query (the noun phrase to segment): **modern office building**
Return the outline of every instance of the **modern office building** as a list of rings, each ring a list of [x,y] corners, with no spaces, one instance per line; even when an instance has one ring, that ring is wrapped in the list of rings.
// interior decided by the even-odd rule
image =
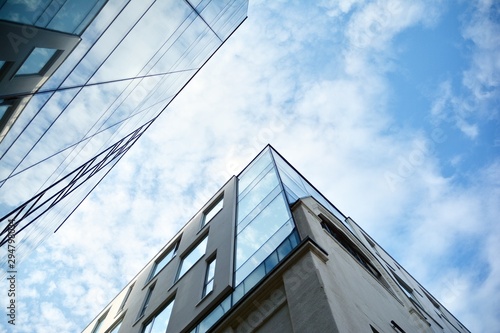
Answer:
[[[192,333],[295,332],[469,332],[460,322],[350,218],[345,216],[280,155],[269,145],[237,176],[232,177],[212,198],[125,287],[82,332],[131,333],[188,332]]]
[[[53,0],[25,1],[5,0],[0,2],[0,142],[1,142],[31,98],[32,94],[39,89],[63,62],[81,41],[81,35],[108,0],[77,1],[65,0],[51,1]]]
[[[73,41],[67,51],[76,46],[66,59],[30,100],[0,144],[0,248],[5,247],[11,229],[15,229],[17,261],[21,261],[50,235],[57,231],[80,204],[160,115],[169,110],[168,106],[242,23],[247,18],[248,0],[111,0],[107,1],[59,0],[34,1],[0,1],[0,17],[5,26],[17,29],[14,35],[5,32],[0,43],[0,64],[7,71],[3,79],[11,81],[0,88],[2,95],[7,89],[28,89],[21,87],[29,81],[37,87],[60,61],[66,50],[61,43],[64,38]],[[14,52],[9,56],[3,56],[8,37],[16,36],[22,56]],[[0,111],[10,120],[14,99],[5,97]],[[0,256],[6,260],[7,251],[1,252]],[[35,43],[35,37],[48,37]],[[80,42],[77,36],[85,29]],[[97,12],[92,24],[87,24]],[[69,20],[69,14],[78,16]],[[14,81],[20,84],[15,88]]]

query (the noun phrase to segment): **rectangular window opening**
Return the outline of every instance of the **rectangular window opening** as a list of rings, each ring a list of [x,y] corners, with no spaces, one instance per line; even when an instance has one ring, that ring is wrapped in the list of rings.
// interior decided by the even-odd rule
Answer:
[[[99,333],[101,327],[109,311],[109,310],[99,318],[94,327],[92,331],[92,333]]]
[[[15,76],[32,75],[43,75],[52,64],[55,60],[61,53],[59,50],[50,48],[41,48],[35,47],[17,71]]]
[[[208,233],[184,258],[182,258],[179,268],[176,280],[180,279],[195,263],[203,257],[206,251],[208,235]]]
[[[213,290],[214,286],[214,281],[216,262],[216,257],[213,257],[207,264],[207,268],[205,278],[203,293],[202,297],[204,297],[210,293]]]
[[[175,299],[171,299],[163,309],[158,313],[149,321],[145,324],[142,333],[146,333],[167,332],[168,325],[171,315]]]
[[[341,244],[344,249],[348,252],[364,267],[377,279],[381,277],[380,273],[373,266],[370,262],[352,242],[348,237],[343,234],[339,229],[334,226],[334,224],[327,220],[321,214],[320,217],[321,221],[320,223],[323,229],[327,232]]]
[[[151,281],[175,256],[177,252],[180,241],[178,239],[173,246],[169,249],[168,249],[164,255],[163,255],[158,259],[157,259],[155,263],[148,279],[147,282]]]
[[[133,288],[135,283],[129,287],[123,300],[119,307],[118,312],[119,313],[123,310],[128,299]]]
[[[218,212],[222,210],[223,206],[223,195],[216,200],[216,201],[204,214],[202,220],[202,227],[209,223],[215,216]]]
[[[142,317],[144,315],[149,304],[150,299],[154,289],[155,285],[154,284],[148,289],[147,294],[142,307],[141,310],[138,315],[138,319]]]

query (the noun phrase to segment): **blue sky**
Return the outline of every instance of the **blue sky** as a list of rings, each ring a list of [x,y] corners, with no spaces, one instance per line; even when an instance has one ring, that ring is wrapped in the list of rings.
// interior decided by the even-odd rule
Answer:
[[[500,90],[500,6],[493,1],[356,1],[250,1],[249,18],[177,98],[169,108],[56,234],[43,244],[22,264],[19,283],[21,305],[18,332],[80,332],[98,313],[228,178],[239,171],[269,142],[344,213],[356,221],[473,332],[491,332],[500,327],[500,264],[497,253],[500,249],[500,153],[499,114]],[[158,36],[150,36],[152,44]]]

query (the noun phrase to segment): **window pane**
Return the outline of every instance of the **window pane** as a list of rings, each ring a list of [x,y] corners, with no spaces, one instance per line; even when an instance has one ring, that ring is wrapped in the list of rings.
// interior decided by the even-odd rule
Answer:
[[[7,110],[9,106],[7,105],[0,105],[0,120],[3,117]]]
[[[237,241],[236,267],[238,268],[244,262],[264,244],[268,241],[275,232],[288,221],[289,217],[286,203],[282,195],[278,195],[249,225],[238,234]],[[273,248],[269,253],[272,252]]]
[[[216,205],[214,206],[206,213],[205,214],[203,221],[203,225],[206,225],[223,207],[223,198],[220,198]]]
[[[241,199],[238,204],[238,222],[242,221],[250,212],[253,208],[257,206],[278,184],[278,178],[273,168],[252,188],[250,192]]]
[[[29,75],[40,74],[40,73],[47,63],[51,60],[55,53],[56,53],[57,49],[43,48],[35,48],[31,53],[17,72],[16,75]]]
[[[154,288],[154,286],[153,286],[148,289],[148,293],[145,300],[142,308],[138,316],[138,318],[142,317],[144,315],[149,303],[150,298]]]
[[[239,176],[238,189],[238,194],[242,194],[242,193],[255,178],[270,164],[272,160],[269,151],[265,151],[263,155],[258,157],[249,167],[247,167],[243,174]]]
[[[179,270],[178,279],[182,277],[185,273],[187,271],[205,254],[207,243],[207,237],[205,237],[186,257],[182,260],[181,265]]]
[[[161,270],[166,266],[175,255],[178,247],[179,242],[177,242],[167,253],[164,257],[162,257],[158,262],[157,261],[148,281],[152,279]]]
[[[108,332],[111,333],[117,333],[119,330],[122,323],[121,321],[120,323],[119,323],[110,331]]]
[[[207,281],[213,279],[214,277],[215,269],[216,259],[215,259],[211,261],[208,267],[207,277]]]
[[[153,319],[152,323],[152,327],[150,332],[147,333],[165,333],[167,329],[172,310],[174,302],[174,300],[173,300]]]
[[[213,290],[213,283],[215,271],[216,262],[216,258],[215,258],[210,262],[208,263],[205,280],[205,284],[203,292],[203,297],[205,296]]]

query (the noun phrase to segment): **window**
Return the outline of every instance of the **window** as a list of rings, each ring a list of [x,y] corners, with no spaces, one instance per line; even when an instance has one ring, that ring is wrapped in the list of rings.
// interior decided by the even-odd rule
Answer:
[[[205,253],[207,245],[207,234],[182,260],[179,269],[177,279],[179,279],[198,261]]]
[[[120,313],[123,309],[124,308],[127,301],[132,290],[134,286],[134,284],[132,284],[128,289],[126,294],[118,310],[118,313]]]
[[[56,55],[57,49],[45,48],[35,48],[24,62],[15,75],[17,76],[22,75],[40,75],[44,74],[44,69],[49,63]]]
[[[215,257],[209,261],[207,265],[204,287],[203,292],[203,298],[213,290],[214,278],[216,262],[216,258]]]
[[[0,118],[1,120],[7,111],[9,107],[9,105],[0,105]]]
[[[97,322],[92,331],[92,333],[98,333],[108,313],[107,311],[106,313],[99,318]]]
[[[106,333],[117,333],[119,330],[122,323],[122,319],[120,319],[120,321],[118,323],[114,324],[110,330],[106,331]]]
[[[413,292],[414,290],[407,284],[398,276],[395,274],[393,274],[397,282],[408,298],[413,301],[419,306],[420,306],[420,304],[415,296]]]
[[[405,333],[405,332],[395,321],[391,321],[391,327],[397,332],[401,333]]]
[[[148,290],[147,294],[140,312],[139,313],[138,318],[140,318],[144,315],[149,304],[150,299],[155,286],[156,285],[152,285]]]
[[[160,271],[169,263],[172,258],[176,255],[179,243],[177,240],[173,247],[168,250],[166,254],[159,258],[155,263],[152,271],[147,281],[148,282],[155,277],[158,273]]]
[[[153,333],[166,332],[174,303],[174,299],[172,299],[165,307],[146,324],[143,329],[142,333]]]
[[[319,216],[321,220],[321,225],[323,229],[327,232],[334,238],[364,267],[374,276],[379,279],[380,274],[366,258],[362,255],[360,250],[357,249],[347,237],[330,222],[321,216]]]
[[[210,207],[208,211],[205,212],[202,221],[202,227],[204,226],[211,221],[211,220],[223,207],[223,196],[218,199],[217,200],[215,204]]]

